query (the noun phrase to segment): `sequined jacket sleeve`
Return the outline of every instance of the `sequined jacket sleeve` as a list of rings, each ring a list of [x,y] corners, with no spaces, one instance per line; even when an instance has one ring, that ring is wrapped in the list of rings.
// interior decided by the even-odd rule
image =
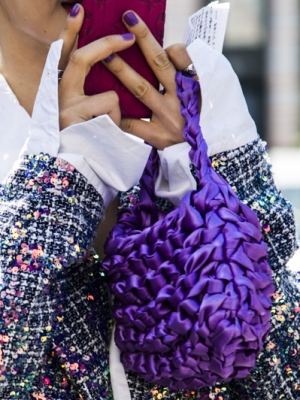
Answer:
[[[0,399],[19,399],[40,398],[36,393],[42,393],[41,398],[73,398],[71,394],[62,396],[62,392],[69,384],[68,376],[80,388],[77,394],[87,399],[97,398],[90,393],[80,390],[82,371],[91,378],[95,374],[95,395],[99,396],[99,382],[107,391],[109,387],[107,374],[103,373],[104,369],[108,370],[108,360],[106,347],[109,339],[109,322],[102,316],[103,329],[98,326],[94,311],[84,304],[94,302],[99,309],[108,301],[108,293],[94,293],[87,282],[92,274],[96,280],[100,270],[89,271],[89,260],[97,261],[89,251],[96,230],[103,214],[103,198],[69,163],[41,154],[23,158],[14,173],[9,176],[0,188],[0,295]],[[80,333],[77,340],[69,336],[68,319],[73,321],[79,310],[87,307],[80,320],[83,325],[91,318],[90,329],[85,334],[89,341],[97,339],[100,361],[92,361],[97,355],[94,350],[93,355],[84,357],[83,348],[79,349],[84,343]],[[84,281],[86,293],[81,293],[80,304],[68,297],[68,292],[78,294],[74,280],[80,272],[79,284]],[[60,375],[53,375],[55,362],[62,366]],[[95,286],[99,292],[104,285],[99,282]],[[73,348],[72,361],[69,354],[72,343]],[[67,309],[72,303],[72,311]],[[108,310],[109,304],[103,306]]]
[[[291,203],[284,198],[281,193],[276,187],[273,176],[270,161],[265,142],[258,140],[234,150],[229,151],[218,154],[212,157],[212,164],[215,170],[226,179],[229,184],[234,188],[240,200],[246,204],[256,212],[260,221],[265,242],[269,245],[269,262],[273,270],[279,271],[285,268],[287,262],[293,254],[297,246],[295,220]]]

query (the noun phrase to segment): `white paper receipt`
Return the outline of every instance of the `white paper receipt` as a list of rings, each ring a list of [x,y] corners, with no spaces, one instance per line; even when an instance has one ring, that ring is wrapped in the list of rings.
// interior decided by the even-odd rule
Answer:
[[[219,1],[214,1],[207,6],[201,9],[190,17],[187,30],[183,41],[188,45],[192,43],[195,40],[199,38],[212,47],[217,51],[222,52],[230,6],[230,3],[219,3]]]

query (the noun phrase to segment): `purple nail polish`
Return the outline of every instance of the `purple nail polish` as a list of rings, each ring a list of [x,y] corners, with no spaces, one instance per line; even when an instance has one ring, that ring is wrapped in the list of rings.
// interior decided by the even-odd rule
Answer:
[[[134,39],[134,34],[130,33],[126,33],[121,35],[124,40],[129,41],[133,39]]]
[[[108,63],[112,61],[115,57],[114,53],[113,55],[112,53],[110,56],[103,60],[104,62]]]
[[[71,16],[69,17],[75,18],[78,14],[80,10],[80,8],[79,4],[75,4],[71,11],[69,15]]]
[[[127,13],[123,16],[124,20],[128,26],[132,27],[138,24],[139,21],[134,13],[130,11],[130,12]]]

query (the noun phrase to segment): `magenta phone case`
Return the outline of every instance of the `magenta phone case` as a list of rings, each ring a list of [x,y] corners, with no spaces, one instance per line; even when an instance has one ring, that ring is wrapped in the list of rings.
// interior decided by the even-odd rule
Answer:
[[[128,10],[134,10],[144,20],[160,44],[163,45],[165,18],[166,0],[84,0],[82,5],[85,9],[85,20],[79,38],[79,48],[93,41],[105,36],[109,35],[126,33],[128,31],[122,21],[122,15]],[[119,94],[122,117],[127,118],[149,118],[152,112],[132,95],[117,78],[106,69],[101,63],[97,63],[91,70],[86,80],[85,91],[86,95],[91,95],[113,90]],[[136,44],[131,48],[119,53],[121,57],[154,86],[158,88],[159,83],[146,61],[142,53]]]

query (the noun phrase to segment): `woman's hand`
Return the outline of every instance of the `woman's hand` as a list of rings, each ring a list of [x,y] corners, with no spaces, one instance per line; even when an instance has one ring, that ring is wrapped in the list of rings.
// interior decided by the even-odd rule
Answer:
[[[134,35],[128,34],[124,36],[120,35],[109,36],[98,40],[80,49],[76,49],[78,35],[83,22],[84,12],[82,6],[77,5],[79,11],[75,17],[69,16],[60,38],[64,39],[64,44],[59,69],[65,70],[59,86],[60,127],[61,131],[71,125],[83,122],[104,114],[108,114],[113,121],[120,127],[121,115],[118,95],[113,91],[108,92],[92,96],[85,96],[84,89],[85,80],[92,66],[97,62],[106,58],[114,52],[118,52],[124,50],[132,45],[135,41]]]
[[[168,52],[163,50],[153,36],[145,23],[134,12],[130,11],[123,16],[123,20],[129,31],[135,35],[137,42],[154,73],[165,89],[165,94],[160,93],[146,80],[137,73],[116,54],[109,58],[110,62],[104,62],[107,68],[143,103],[152,110],[153,114],[150,122],[133,119],[123,119],[121,122],[121,128],[125,131],[140,137],[150,144],[158,149],[164,149],[164,148],[184,141],[182,133],[185,122],[180,113],[180,103],[176,94],[176,85],[175,78],[177,70],[185,62],[185,69],[191,62],[185,48],[180,45],[169,48]],[[182,61],[181,60],[184,52],[184,57]]]
[[[75,17],[69,16],[61,37],[64,41],[62,55],[59,68],[65,70],[59,86],[60,124],[60,128],[63,129],[71,125],[89,120],[96,116],[108,114],[113,121],[125,131],[141,138],[156,148],[161,149],[184,141],[182,134],[184,120],[180,113],[180,103],[176,94],[176,84],[175,79],[176,71],[186,68],[191,62],[184,45],[171,46],[165,52],[157,42],[144,22],[135,13],[136,24],[130,27],[126,22],[126,13],[123,21],[133,36],[114,35],[100,39],[80,49],[76,49],[78,35],[83,22],[84,12],[83,7],[78,5],[79,11]],[[122,119],[119,105],[119,99],[116,92],[112,91],[92,96],[85,96],[84,87],[85,80],[92,66],[98,61],[103,61],[107,68],[116,75],[121,82],[143,103],[152,110],[152,117],[150,122],[132,119]],[[135,37],[151,68],[165,89],[165,94],[160,93],[119,57],[116,53],[130,47],[135,41]]]

